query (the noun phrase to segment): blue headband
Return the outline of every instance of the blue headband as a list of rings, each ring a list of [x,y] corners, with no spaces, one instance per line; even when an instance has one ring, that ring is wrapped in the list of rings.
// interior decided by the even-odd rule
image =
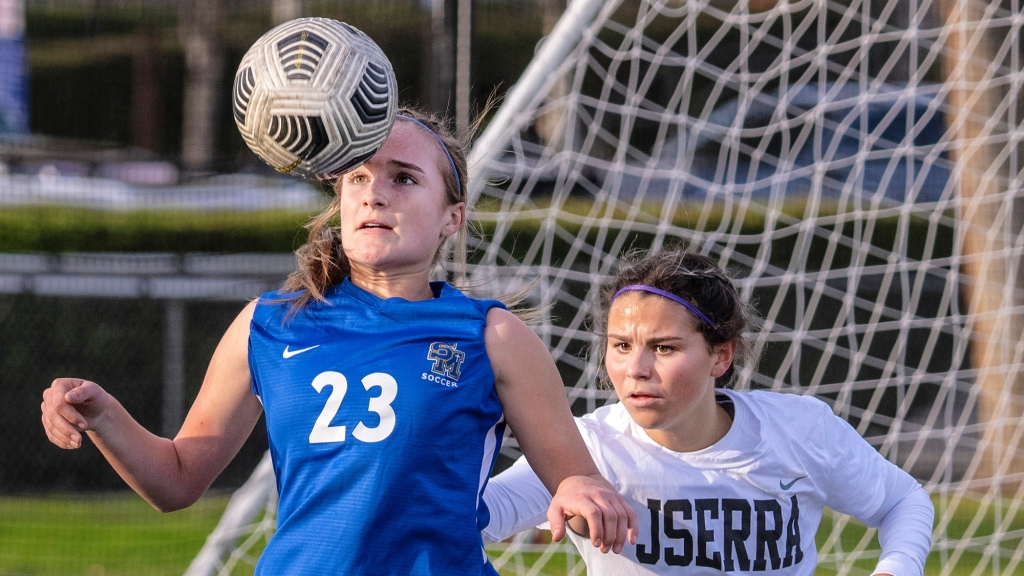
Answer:
[[[717,325],[712,321],[694,305],[682,298],[674,294],[660,289],[645,285],[628,285],[616,292],[612,298],[613,300],[626,291],[644,291],[656,294],[672,300],[680,304],[686,308],[698,318],[708,324],[715,332],[719,332]]]
[[[429,132],[438,142],[445,153],[455,178],[458,192],[461,196],[461,183],[457,169],[448,148],[438,134],[424,123],[414,118],[400,114],[399,113],[396,117],[410,121],[420,126]]]

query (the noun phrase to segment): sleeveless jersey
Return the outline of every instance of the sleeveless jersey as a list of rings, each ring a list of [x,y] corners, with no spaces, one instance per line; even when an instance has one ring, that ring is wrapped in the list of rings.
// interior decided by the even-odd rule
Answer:
[[[282,301],[282,293],[265,293],[257,305],[250,328],[249,361],[254,391],[263,404],[279,494],[278,527],[257,564],[257,575],[496,575],[484,552],[480,532],[490,519],[481,495],[498,454],[504,423],[484,342],[486,313],[501,302],[472,300],[446,283],[431,283],[434,299],[412,302],[399,298],[381,299],[346,280],[325,292],[327,303],[314,301],[289,317],[290,303]]]

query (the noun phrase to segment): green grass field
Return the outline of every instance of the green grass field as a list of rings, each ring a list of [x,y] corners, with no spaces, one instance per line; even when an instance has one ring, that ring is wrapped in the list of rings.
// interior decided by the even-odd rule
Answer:
[[[219,519],[230,495],[224,494],[206,496],[187,510],[166,514],[158,513],[133,492],[97,495],[64,495],[44,497],[0,497],[0,575],[37,576],[181,576]]]
[[[227,502],[228,494],[210,494],[189,509],[169,514],[159,514],[133,493],[117,493],[98,495],[59,495],[43,497],[0,497],[0,576],[158,576],[182,574],[216,524]],[[938,575],[946,565],[953,565],[952,574],[965,576],[974,572],[983,557],[980,551],[991,539],[997,525],[1013,536],[1003,538],[998,547],[1010,553],[1023,545],[1019,534],[1024,533],[1024,514],[1019,505],[990,506],[972,528],[980,506],[977,502],[964,500],[957,506],[948,525],[947,536],[952,539],[966,538],[977,544],[976,550],[960,554],[933,552],[927,562],[926,575]],[[540,574],[564,576],[573,564],[572,545],[566,544],[553,554],[540,552],[542,546],[505,557],[500,570],[503,576],[522,574],[540,559],[545,562]],[[858,523],[850,521],[841,531],[837,548],[848,551],[854,549],[863,538],[866,529]],[[827,514],[818,533],[819,548],[827,541],[833,530],[832,520]],[[815,573],[822,575],[835,574],[834,568],[824,561]],[[489,549],[496,561],[507,546],[499,543]],[[875,561],[869,558],[857,563],[859,567],[869,571]],[[993,573],[995,568],[989,557],[981,573]],[[234,575],[251,574],[251,569],[239,566]],[[939,517],[946,505],[937,499]],[[1004,571],[1007,565],[1004,559],[997,565]],[[867,549],[878,549],[872,540]],[[586,573],[569,570],[572,574]]]

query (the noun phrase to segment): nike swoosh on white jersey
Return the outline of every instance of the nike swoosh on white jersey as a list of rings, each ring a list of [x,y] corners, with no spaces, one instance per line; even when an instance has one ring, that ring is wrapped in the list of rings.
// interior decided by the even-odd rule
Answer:
[[[320,346],[321,345],[314,345],[314,346],[292,351],[289,350],[288,345],[283,352],[282,357],[286,359],[290,358],[301,353],[311,350]]]

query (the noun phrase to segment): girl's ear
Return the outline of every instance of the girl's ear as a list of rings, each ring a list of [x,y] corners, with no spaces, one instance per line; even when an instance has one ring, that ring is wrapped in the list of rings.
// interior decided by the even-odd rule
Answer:
[[[450,236],[456,233],[464,225],[466,218],[466,204],[462,201],[445,208],[445,222],[442,228],[441,233],[442,239]]]
[[[716,345],[712,355],[715,361],[711,370],[711,376],[717,378],[724,375],[734,360],[737,344],[735,340],[730,341],[722,344]]]

